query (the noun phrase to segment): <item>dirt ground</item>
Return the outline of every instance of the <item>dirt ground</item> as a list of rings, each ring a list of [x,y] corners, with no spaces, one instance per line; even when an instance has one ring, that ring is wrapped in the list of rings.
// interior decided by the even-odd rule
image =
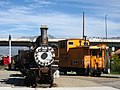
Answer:
[[[120,76],[118,75],[116,76],[112,75],[102,74],[102,76],[101,77],[97,77],[83,76],[78,76],[69,74],[67,75],[61,75],[60,78],[56,79],[55,82],[58,83],[58,87],[97,87],[104,86],[108,86],[120,89]]]
[[[113,87],[119,89],[120,89],[120,75],[110,75],[112,74],[106,75],[108,74],[102,74],[102,76],[101,77],[97,77],[83,76],[78,76],[74,74],[69,74],[67,75],[60,75],[60,77],[59,78],[54,80],[54,84],[56,84],[56,87],[99,87],[106,86]],[[27,87],[24,84],[24,78],[19,71],[14,71],[0,70],[0,87]]]

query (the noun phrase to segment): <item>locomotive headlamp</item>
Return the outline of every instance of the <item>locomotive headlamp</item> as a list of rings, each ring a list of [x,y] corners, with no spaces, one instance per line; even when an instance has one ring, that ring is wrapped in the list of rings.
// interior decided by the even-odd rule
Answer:
[[[53,58],[54,56],[52,47],[38,47],[35,51],[34,56],[36,63],[41,66],[47,66],[51,64],[54,60]]]
[[[47,53],[43,53],[41,56],[42,59],[46,59],[48,56],[48,54]]]

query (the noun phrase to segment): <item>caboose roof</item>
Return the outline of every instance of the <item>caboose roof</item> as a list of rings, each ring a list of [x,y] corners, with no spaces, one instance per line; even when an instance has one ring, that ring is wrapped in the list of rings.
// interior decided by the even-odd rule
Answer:
[[[68,38],[70,39],[61,40],[59,41],[64,41],[75,40],[83,40],[85,39],[75,38]],[[87,39],[86,41],[88,41]]]

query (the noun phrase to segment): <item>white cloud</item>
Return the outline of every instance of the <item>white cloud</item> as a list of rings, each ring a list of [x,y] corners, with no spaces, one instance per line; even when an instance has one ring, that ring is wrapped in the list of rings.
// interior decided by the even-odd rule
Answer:
[[[3,7],[7,6],[11,4],[9,1],[4,0],[0,0],[0,6]]]
[[[0,11],[0,25],[3,26],[12,26],[9,28],[5,28],[5,30],[0,33],[4,33],[8,34],[10,33],[16,35],[35,35],[35,34],[39,35],[39,28],[41,24],[47,24],[50,30],[47,32],[50,34],[57,37],[78,37],[82,36],[82,13],[81,16],[77,14],[67,14],[64,12],[55,11],[47,12],[39,12],[34,13],[34,8],[28,5],[26,6],[17,6],[12,4],[9,9]],[[101,37],[105,37],[104,19],[105,11],[101,12],[104,8],[104,6],[102,9],[102,3],[101,1],[97,2],[88,2],[87,3],[94,4],[96,5],[91,7],[86,5],[85,8],[90,8],[91,10],[95,8],[99,10],[100,10],[98,14],[97,12],[96,15],[91,15],[88,13],[84,14],[86,15],[85,22],[85,34],[89,37],[96,37],[94,36]],[[113,6],[114,8],[111,9],[114,13],[114,11],[117,13],[115,14],[113,13],[109,14],[108,15],[109,18],[108,23],[108,33],[110,37],[112,36],[116,36],[116,32],[119,37],[120,33],[120,32],[117,31],[120,29],[119,23],[112,20],[114,17],[118,18],[118,14],[120,13],[116,7],[118,7],[118,3],[115,8],[115,5],[116,3],[115,1],[113,5],[111,4],[112,3],[108,4],[110,2],[104,2],[106,3],[106,7]],[[48,5],[53,4],[49,1],[41,0],[33,0],[36,2],[40,2],[35,6],[38,6],[38,4],[42,4]],[[77,2],[75,3],[79,2],[86,3],[87,0],[83,1],[75,0]],[[80,6],[78,5],[80,4],[76,4],[79,6],[75,6],[80,8],[85,6]],[[100,17],[94,17],[96,16],[102,16]],[[72,3],[73,0],[71,0]],[[109,16],[114,16],[112,17]],[[95,0],[91,0],[93,1]],[[109,9],[108,11],[110,11]],[[91,12],[90,10],[89,12]],[[93,13],[95,13],[94,11]],[[27,0],[26,1],[27,3]]]
[[[11,17],[10,18],[7,22],[7,20],[8,19],[4,18],[0,20],[2,22],[4,22],[4,24],[11,24],[11,22],[14,26],[11,30],[11,32],[17,33],[19,29],[21,32],[22,30],[28,32],[32,32],[36,34],[38,31],[39,33],[39,28],[41,24],[47,24],[49,28],[50,28],[49,33],[57,37],[78,37],[82,36],[82,17],[78,17],[65,14],[61,13],[58,13],[60,14],[54,12],[50,14],[34,15],[21,15],[14,17],[15,16]],[[91,37],[91,36],[95,37],[93,36],[99,36],[103,37],[105,36],[104,25],[104,20],[96,18],[90,17],[86,17],[85,21],[86,25],[85,23],[85,28],[87,36]],[[110,21],[109,22],[109,32],[112,32],[114,30],[118,30],[120,27],[117,23]],[[26,35],[28,34],[27,32]],[[38,30],[35,30],[36,29]]]
[[[31,14],[29,13],[30,7],[22,6],[20,6],[12,5],[10,9],[9,8],[8,12],[16,15],[21,14]]]
[[[45,7],[49,5],[53,5],[54,3],[54,1],[44,0],[27,0],[23,1],[29,3],[28,7],[29,6],[33,8],[35,8],[38,7],[36,8],[41,7]]]

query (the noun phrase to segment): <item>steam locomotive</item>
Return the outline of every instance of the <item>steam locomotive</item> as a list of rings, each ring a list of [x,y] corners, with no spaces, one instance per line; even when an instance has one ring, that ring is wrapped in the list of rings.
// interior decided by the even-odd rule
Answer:
[[[19,64],[19,69],[21,73],[25,76],[25,84],[28,86],[36,87],[39,84],[50,84],[50,88],[53,85],[54,77],[58,77],[59,75],[58,66],[55,62],[59,60],[55,60],[55,55],[53,47],[51,47],[48,43],[47,31],[48,29],[46,25],[42,25],[40,29],[41,29],[41,36],[39,36],[36,40],[35,45],[29,50],[19,50],[18,54]]]

